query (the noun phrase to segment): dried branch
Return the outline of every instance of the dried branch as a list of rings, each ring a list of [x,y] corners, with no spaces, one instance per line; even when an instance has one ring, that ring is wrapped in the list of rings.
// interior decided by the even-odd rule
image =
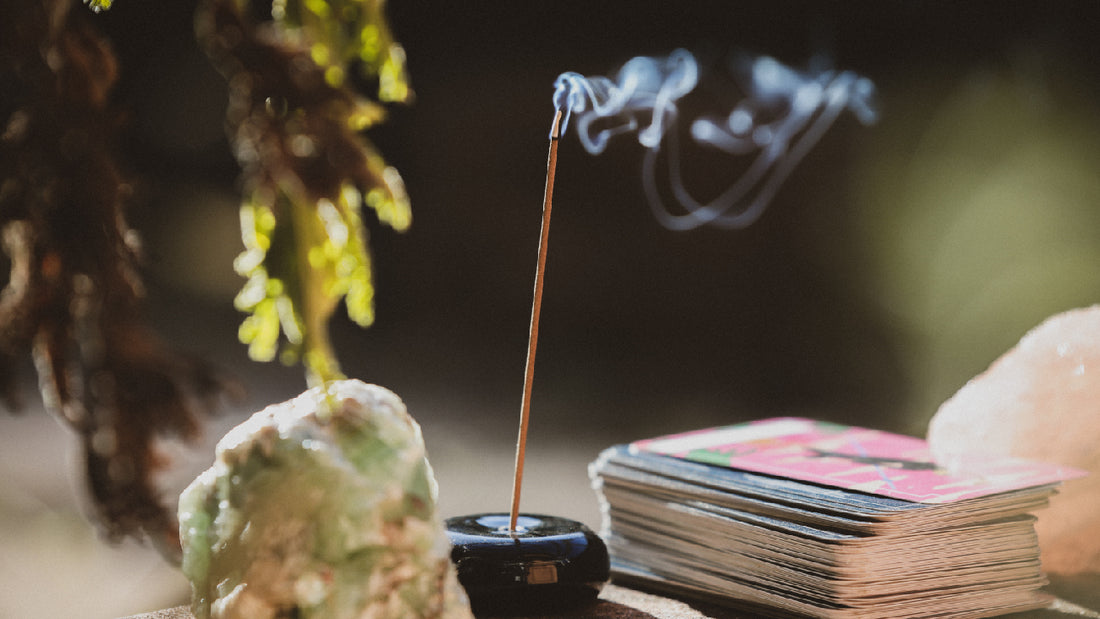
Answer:
[[[233,148],[243,171],[242,231],[246,249],[234,265],[248,280],[235,302],[238,308],[249,313],[239,333],[254,360],[271,360],[280,352],[285,363],[303,361],[311,387],[342,377],[327,334],[327,323],[340,300],[345,300],[350,318],[364,327],[372,324],[374,288],[361,202],[374,210],[380,221],[399,231],[408,227],[412,214],[401,177],[359,133],[384,119],[384,107],[355,93],[348,83],[355,70],[377,79],[379,100],[407,100],[411,95],[404,76],[404,52],[388,37],[378,0],[277,1],[270,21],[254,22],[240,1],[207,0],[201,4],[196,22],[200,42],[229,81],[230,101],[227,117]]]
[[[28,3],[4,0],[0,28],[0,71],[4,80],[0,153],[0,227],[11,266],[10,280],[0,295],[0,347],[8,370],[18,356],[33,355],[45,406],[79,433],[84,449],[89,487],[96,513],[109,539],[148,536],[167,550],[179,549],[174,515],[162,503],[151,476],[162,463],[152,444],[157,436],[191,439],[198,433],[198,416],[210,409],[226,382],[204,363],[174,353],[141,322],[142,287],[138,271],[139,239],[125,221],[123,210],[130,191],[109,150],[116,124],[108,104],[118,69],[109,45],[90,24],[86,11],[71,12],[68,0],[43,0]],[[6,401],[15,404],[16,381],[4,383]]]

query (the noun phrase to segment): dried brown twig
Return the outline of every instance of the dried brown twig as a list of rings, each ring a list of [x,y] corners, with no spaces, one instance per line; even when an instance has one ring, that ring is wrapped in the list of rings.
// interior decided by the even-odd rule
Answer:
[[[99,520],[110,539],[147,536],[174,553],[179,550],[174,516],[158,497],[152,474],[163,464],[154,446],[156,437],[194,438],[201,416],[227,388],[226,380],[201,361],[173,352],[142,323],[138,238],[123,216],[130,190],[109,150],[116,123],[108,100],[118,72],[110,47],[72,0],[0,0],[0,230],[11,265],[10,281],[0,294],[0,400],[17,407],[16,359],[33,355],[46,408],[80,433],[86,457],[88,485]],[[246,249],[234,266],[248,279],[235,304],[248,314],[239,334],[254,359],[303,362],[311,385],[325,384],[342,375],[327,335],[327,321],[342,299],[352,320],[366,327],[373,321],[373,287],[362,205],[370,208],[381,223],[402,231],[412,217],[402,180],[360,134],[384,118],[383,102],[409,100],[402,48],[391,39],[382,15],[384,0],[275,0],[267,18],[247,0],[201,0],[196,22],[199,41],[229,82],[230,102],[227,118],[231,143],[243,172],[242,234]],[[360,96],[351,86],[357,81],[377,81],[377,101]],[[93,11],[110,8],[111,0],[90,0]]]
[[[138,272],[139,240],[122,213],[130,191],[109,150],[115,125],[108,98],[118,72],[109,44],[68,0],[1,1],[0,68],[5,87],[0,100],[0,222],[4,249],[11,261],[11,276],[0,297],[0,342],[4,400],[18,406],[15,359],[32,354],[45,406],[79,433],[84,449],[88,487],[97,517],[109,539],[147,536],[172,553],[179,551],[174,515],[158,495],[152,474],[163,464],[154,447],[155,437],[195,438],[201,413],[209,410],[227,382],[206,364],[171,351],[141,320],[142,285]]]

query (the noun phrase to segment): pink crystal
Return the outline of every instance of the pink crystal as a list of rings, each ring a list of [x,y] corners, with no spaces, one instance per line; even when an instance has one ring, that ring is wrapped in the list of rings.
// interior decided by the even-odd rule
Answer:
[[[979,455],[1008,455],[1075,467],[1091,472],[1089,476],[1067,482],[1048,508],[1040,512],[1037,527],[1045,571],[1057,573],[1100,572],[1100,305],[1055,315],[1025,335],[1017,346],[1000,357],[982,374],[974,378],[941,406],[929,425],[928,440],[936,461],[948,467],[965,457]]]

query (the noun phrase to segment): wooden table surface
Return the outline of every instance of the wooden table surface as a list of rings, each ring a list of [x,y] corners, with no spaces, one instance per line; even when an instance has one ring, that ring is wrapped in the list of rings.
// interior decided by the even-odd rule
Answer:
[[[733,619],[745,616],[734,614],[729,611],[707,606],[696,606],[692,603],[670,599],[656,595],[613,585],[607,585],[596,602],[576,610],[553,615],[554,619],[644,619]],[[194,619],[189,609],[183,606],[134,616],[123,619]]]
[[[605,587],[596,603],[573,611],[543,616],[530,616],[525,619],[750,619],[755,615],[697,602],[672,599],[667,597],[611,584]],[[1070,617],[1100,619],[1100,574],[1066,578],[1052,577],[1049,590],[1059,598],[1049,609],[1006,615],[1014,619],[1066,619]],[[176,607],[133,616],[123,619],[194,619],[188,607]]]

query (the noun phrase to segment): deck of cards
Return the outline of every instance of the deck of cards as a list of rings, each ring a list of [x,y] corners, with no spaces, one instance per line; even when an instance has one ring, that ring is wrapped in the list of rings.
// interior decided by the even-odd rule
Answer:
[[[1041,569],[1033,512],[1045,506],[1060,482],[1084,474],[1065,467],[1015,460],[977,461],[949,472],[932,463],[925,441],[890,433],[799,418],[778,418],[651,439],[608,448],[589,469],[604,512],[603,534],[611,553],[613,580],[747,609],[761,616],[804,616],[830,618],[985,617],[1043,607],[1050,603]]]

